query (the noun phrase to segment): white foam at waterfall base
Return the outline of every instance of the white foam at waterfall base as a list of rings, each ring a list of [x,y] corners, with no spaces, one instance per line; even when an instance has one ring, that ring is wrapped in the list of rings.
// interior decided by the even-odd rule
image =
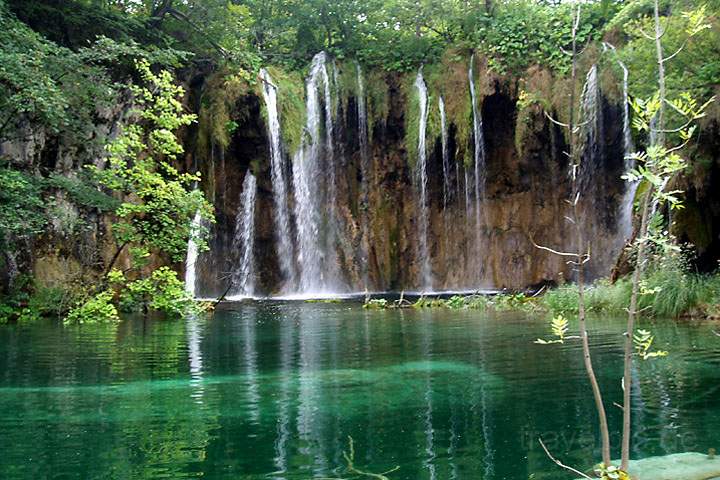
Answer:
[[[279,262],[280,271],[287,288],[294,287],[297,282],[293,244],[290,225],[290,213],[288,203],[288,188],[285,173],[285,165],[281,145],[281,127],[278,112],[277,98],[278,92],[267,70],[263,69],[259,72],[262,83],[262,93],[266,108],[270,156],[271,177],[273,193],[273,215],[277,254]]]
[[[320,300],[351,300],[363,299],[368,296],[373,297],[396,296],[401,294],[407,297],[446,297],[454,295],[492,295],[500,293],[502,290],[492,289],[450,289],[446,290],[430,290],[426,291],[418,290],[410,290],[396,291],[392,290],[362,291],[351,291],[343,293],[312,292],[292,294],[282,294],[265,296],[259,295],[229,295],[223,300],[231,302],[259,300],[297,301]],[[204,299],[210,301],[217,299]]]
[[[194,236],[198,231],[201,225],[201,215],[199,211],[195,214],[191,224],[191,232],[188,243],[186,258],[186,267],[184,283],[186,292],[187,292],[194,297],[196,289],[196,265],[198,258],[198,246],[194,240]]]
[[[423,289],[432,289],[432,277],[428,245],[429,215],[427,192],[427,164],[426,137],[428,110],[428,94],[421,68],[418,72],[415,83],[419,95],[420,109],[418,132],[418,156],[415,168],[419,208],[417,213],[418,219],[418,255],[420,262],[420,284]]]
[[[239,267],[233,272],[232,281],[235,295],[252,296],[255,290],[254,234],[255,230],[255,209],[257,189],[257,183],[253,174],[248,171],[245,176],[242,189],[240,204],[236,217],[235,234],[233,240],[233,250],[241,251]]]

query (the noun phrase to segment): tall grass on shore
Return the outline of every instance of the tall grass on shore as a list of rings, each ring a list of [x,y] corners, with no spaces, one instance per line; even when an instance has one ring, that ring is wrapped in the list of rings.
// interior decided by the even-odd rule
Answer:
[[[712,274],[701,274],[690,270],[684,261],[672,257],[655,264],[648,269],[643,280],[639,304],[640,314],[645,316],[678,318],[683,317],[699,317],[720,318],[720,273]],[[406,302],[407,308],[433,308],[466,309],[496,311],[545,311],[553,314],[573,315],[578,312],[577,295],[577,286],[573,284],[566,284],[549,290],[540,296],[531,296],[520,293],[506,293],[488,296],[484,295],[454,296],[447,299],[422,297],[413,303]],[[629,278],[622,278],[614,283],[602,279],[587,287],[585,292],[586,306],[588,312],[620,315],[626,312],[631,293],[631,283]],[[366,308],[387,308],[382,300],[374,299]]]

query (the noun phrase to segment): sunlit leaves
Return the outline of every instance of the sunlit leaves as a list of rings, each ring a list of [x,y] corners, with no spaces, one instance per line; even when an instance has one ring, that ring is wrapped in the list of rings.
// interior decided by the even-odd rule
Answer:
[[[605,466],[604,464],[600,464],[595,467],[595,472],[601,480],[629,480],[631,479],[630,475],[619,468],[613,465]]]
[[[663,357],[668,355],[668,351],[655,350],[651,350],[655,338],[649,330],[638,329],[633,337],[633,342],[636,355],[645,360],[653,358]]]
[[[556,316],[551,320],[550,324],[551,330],[553,334],[556,338],[552,340],[546,340],[538,338],[534,343],[544,345],[549,344],[560,343],[560,344],[564,343],[567,338],[567,333],[569,329],[569,323],[567,319],[561,314]]]
[[[687,21],[686,32],[691,37],[696,35],[704,30],[711,28],[711,25],[707,22],[706,5],[701,5],[698,9],[691,11],[683,12],[682,17]]]

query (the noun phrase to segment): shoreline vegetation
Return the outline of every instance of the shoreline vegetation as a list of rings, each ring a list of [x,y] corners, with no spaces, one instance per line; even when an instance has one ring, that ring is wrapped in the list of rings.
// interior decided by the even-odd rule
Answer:
[[[639,312],[641,316],[680,319],[720,319],[720,275],[708,275],[684,272],[680,270],[664,268],[650,272],[644,282],[643,292],[639,301]],[[555,315],[575,315],[578,311],[578,288],[576,284],[570,283],[532,293],[520,292],[504,292],[493,294],[454,295],[448,298],[424,295],[411,302],[403,296],[396,300],[367,297],[363,305],[365,309],[386,309],[407,308],[422,309],[443,308],[457,310],[465,309],[471,310],[545,312]],[[601,279],[586,287],[585,294],[586,309],[588,313],[618,315],[626,314],[632,286],[629,278],[624,277],[613,283],[606,279]]]

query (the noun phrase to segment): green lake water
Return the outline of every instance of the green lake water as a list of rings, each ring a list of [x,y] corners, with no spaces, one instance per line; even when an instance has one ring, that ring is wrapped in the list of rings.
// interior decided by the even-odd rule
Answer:
[[[432,479],[572,479],[549,461],[536,442],[539,437],[566,463],[585,468],[599,456],[596,420],[578,344],[538,346],[532,340],[548,335],[547,319],[541,315],[440,310],[424,311],[367,311],[355,303],[264,302],[223,307],[210,319],[169,322],[132,318],[118,325],[66,327],[50,321],[0,327],[0,479],[196,478],[211,479],[302,479],[345,476],[343,455],[351,435],[355,445],[355,465],[361,469],[377,472],[399,467],[389,478],[401,480]],[[657,347],[671,351],[668,358],[636,363],[633,458],[685,451],[706,451],[720,446],[720,338],[712,332],[718,325],[654,321],[641,324],[656,334]],[[617,444],[621,412],[610,403],[621,400],[622,319],[593,318],[591,341]]]

